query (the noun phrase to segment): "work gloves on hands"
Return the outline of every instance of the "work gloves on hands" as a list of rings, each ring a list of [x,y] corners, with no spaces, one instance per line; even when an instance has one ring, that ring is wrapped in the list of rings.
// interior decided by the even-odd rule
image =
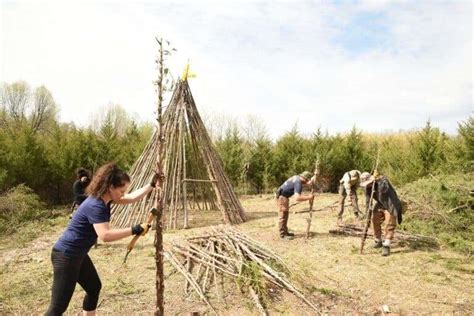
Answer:
[[[155,172],[151,181],[150,180],[150,185],[154,188],[156,187],[156,183],[161,179],[159,178],[164,179],[164,175],[161,173],[159,173]]]
[[[151,226],[151,225],[144,223],[140,224],[138,224],[134,226],[133,225],[131,229],[132,231],[132,235],[139,235],[143,236],[146,235],[146,234]]]

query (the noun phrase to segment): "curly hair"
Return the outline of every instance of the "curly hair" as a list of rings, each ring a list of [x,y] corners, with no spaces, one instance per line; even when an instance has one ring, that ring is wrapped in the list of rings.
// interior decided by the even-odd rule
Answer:
[[[110,162],[100,167],[94,175],[91,182],[87,188],[86,193],[97,198],[99,198],[106,194],[108,189],[111,187],[121,187],[130,181],[129,175],[119,168],[115,162]]]

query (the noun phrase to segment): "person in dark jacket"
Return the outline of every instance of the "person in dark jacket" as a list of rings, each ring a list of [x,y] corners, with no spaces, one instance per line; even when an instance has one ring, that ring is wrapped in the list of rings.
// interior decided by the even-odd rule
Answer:
[[[366,204],[366,209],[368,212],[369,208],[370,198],[372,194],[372,190],[374,190],[373,196],[372,207],[373,212],[372,217],[372,221],[374,229],[374,233],[375,239],[374,248],[382,248],[382,256],[388,256],[390,253],[391,240],[392,241],[397,223],[402,224],[402,204],[388,178],[382,175],[372,175],[365,171],[361,176],[360,186],[365,188]],[[382,243],[382,232],[381,225],[385,220],[384,240]]]
[[[83,168],[79,168],[76,172],[76,180],[73,184],[74,205],[77,207],[88,197],[85,193],[86,188],[90,182],[91,178],[91,172],[88,170]]]
[[[302,195],[303,185],[306,184],[311,184],[311,181],[313,174],[308,171],[305,171],[299,175],[292,176],[283,183],[278,189],[276,195],[279,214],[279,232],[281,238],[290,240],[294,238],[294,234],[289,232],[287,226],[289,215],[289,198],[295,194],[296,200],[297,202],[306,201],[310,201],[314,199],[314,195]]]

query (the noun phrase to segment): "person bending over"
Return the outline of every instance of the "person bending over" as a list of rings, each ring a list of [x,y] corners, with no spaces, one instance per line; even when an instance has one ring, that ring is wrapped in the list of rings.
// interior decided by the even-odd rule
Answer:
[[[289,232],[287,225],[289,216],[289,198],[294,195],[295,195],[297,202],[310,201],[314,199],[314,195],[302,195],[303,184],[310,184],[313,175],[310,171],[305,171],[299,175],[292,176],[283,183],[278,189],[276,195],[279,214],[279,230],[280,238],[291,240],[294,236],[294,234]]]

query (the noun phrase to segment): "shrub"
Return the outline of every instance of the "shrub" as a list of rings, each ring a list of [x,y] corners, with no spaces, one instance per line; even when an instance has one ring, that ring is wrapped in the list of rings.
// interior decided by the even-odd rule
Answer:
[[[4,234],[4,235],[12,233],[16,231],[19,224],[29,221],[45,217],[49,213],[44,208],[44,203],[41,202],[39,198],[33,191],[33,190],[23,184],[21,184],[11,189],[4,194],[0,196],[0,234]]]

